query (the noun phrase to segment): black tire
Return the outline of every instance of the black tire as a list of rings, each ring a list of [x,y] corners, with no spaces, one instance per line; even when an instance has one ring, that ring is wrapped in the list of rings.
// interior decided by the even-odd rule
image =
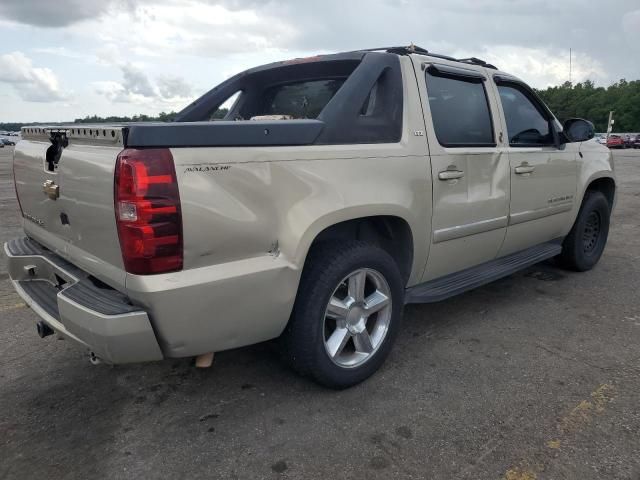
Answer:
[[[610,206],[605,196],[600,191],[587,191],[576,220],[569,234],[563,242],[563,249],[558,259],[561,266],[576,271],[587,271],[594,267],[599,260],[605,248],[608,236],[610,219]]]
[[[404,284],[396,263],[389,254],[377,246],[359,241],[348,241],[344,242],[327,242],[313,247],[306,261],[293,311],[289,322],[282,337],[283,352],[286,359],[293,369],[325,386],[336,389],[344,389],[360,383],[378,370],[385,360],[391,349],[400,327],[404,304]],[[389,289],[391,301],[389,325],[377,348],[363,364],[347,368],[334,363],[325,348],[326,322],[325,318],[328,304],[341,281],[358,269],[369,269],[383,276]]]

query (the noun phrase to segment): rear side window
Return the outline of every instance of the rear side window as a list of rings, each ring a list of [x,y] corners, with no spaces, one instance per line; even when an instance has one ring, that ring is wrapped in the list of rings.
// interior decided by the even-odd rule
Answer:
[[[426,76],[427,90],[431,114],[436,135],[440,144],[446,147],[482,146],[495,146],[494,134],[488,100],[482,79],[434,75],[428,69]]]
[[[318,80],[298,82],[271,87],[265,91],[262,101],[263,107],[259,115],[285,115],[297,119],[315,119],[343,84],[346,79],[331,79],[329,80]]]
[[[546,145],[554,144],[553,134],[550,127],[550,122],[540,110],[525,94],[522,90],[514,86],[508,85],[498,85],[499,94],[505,117],[510,146],[518,147]]]

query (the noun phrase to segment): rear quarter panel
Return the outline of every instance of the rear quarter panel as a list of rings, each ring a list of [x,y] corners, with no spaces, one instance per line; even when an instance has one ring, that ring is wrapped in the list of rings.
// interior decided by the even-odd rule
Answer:
[[[184,271],[165,275],[144,277],[128,275],[127,291],[137,302],[148,306],[160,342],[167,356],[185,356],[243,346],[277,337],[286,326],[293,306],[306,256],[315,237],[325,228],[345,220],[376,215],[394,215],[404,219],[412,229],[415,250],[411,282],[419,279],[425,263],[429,236],[431,191],[426,155],[404,155],[403,148],[397,145],[387,149],[378,146],[368,155],[361,155],[368,147],[361,148],[351,156],[322,147],[287,152],[284,148],[248,152],[244,154],[273,156],[273,160],[257,162],[227,162],[224,169],[217,169],[210,162],[200,171],[183,164],[181,154],[189,164],[207,152],[174,151],[182,204],[184,240]],[[214,155],[232,159],[237,152],[232,149],[219,149]],[[295,159],[286,159],[287,155],[296,155]]]
[[[185,251],[185,268],[198,268],[278,252],[298,267],[302,267],[309,247],[316,235],[329,226],[349,219],[377,215],[394,215],[404,219],[412,228],[415,246],[427,246],[426,234],[430,216],[431,191],[425,155],[406,155],[401,145],[387,147],[361,146],[358,152],[329,152],[330,147],[307,147],[304,153],[291,151],[283,147],[260,152],[244,150],[246,156],[269,155],[273,159],[266,161],[214,164],[206,162],[207,151],[196,151],[188,155],[189,165],[183,164],[180,158],[184,151],[173,151],[181,189]],[[214,155],[229,159],[238,154],[232,149],[220,149]],[[423,259],[419,253],[415,258],[414,270],[420,270]],[[202,159],[197,166],[191,163]]]

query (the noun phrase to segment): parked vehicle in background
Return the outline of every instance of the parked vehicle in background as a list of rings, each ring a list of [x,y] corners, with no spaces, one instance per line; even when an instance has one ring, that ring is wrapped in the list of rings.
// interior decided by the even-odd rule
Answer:
[[[631,144],[632,148],[636,149],[640,148],[640,134],[634,134],[636,135],[632,135],[631,142]]]
[[[624,142],[623,138],[619,135],[615,134],[610,134],[607,139],[606,144],[607,147],[612,148],[624,148]]]
[[[596,134],[595,137],[596,142],[603,145],[606,145],[606,134]]]
[[[4,144],[2,145],[5,146],[15,146],[15,142],[7,139],[5,138],[0,138],[0,143]]]
[[[632,143],[631,136],[632,135],[626,134],[622,136],[623,142],[623,148],[630,148],[632,147]]]
[[[24,127],[14,157],[15,182],[26,236],[5,243],[9,274],[17,291],[40,317],[37,329],[42,337],[57,332],[81,343],[109,364],[194,356],[211,359],[213,353],[280,337],[284,356],[297,371],[333,388],[345,388],[366,379],[382,365],[399,331],[404,304],[438,302],[554,256],[563,267],[582,272],[595,267],[605,247],[616,190],[611,151],[593,141],[593,123],[575,118],[561,124],[529,86],[519,79],[477,59],[455,59],[411,46],[360,51],[285,61],[250,69],[222,83],[180,112],[173,123],[87,124]],[[218,107],[240,92],[223,121],[214,121]]]

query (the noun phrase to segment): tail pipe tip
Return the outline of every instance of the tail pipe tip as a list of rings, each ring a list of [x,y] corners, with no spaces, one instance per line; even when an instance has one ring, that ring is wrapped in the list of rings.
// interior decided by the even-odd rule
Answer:
[[[92,365],[98,365],[102,363],[101,359],[92,351],[90,351],[89,354],[89,360]]]

